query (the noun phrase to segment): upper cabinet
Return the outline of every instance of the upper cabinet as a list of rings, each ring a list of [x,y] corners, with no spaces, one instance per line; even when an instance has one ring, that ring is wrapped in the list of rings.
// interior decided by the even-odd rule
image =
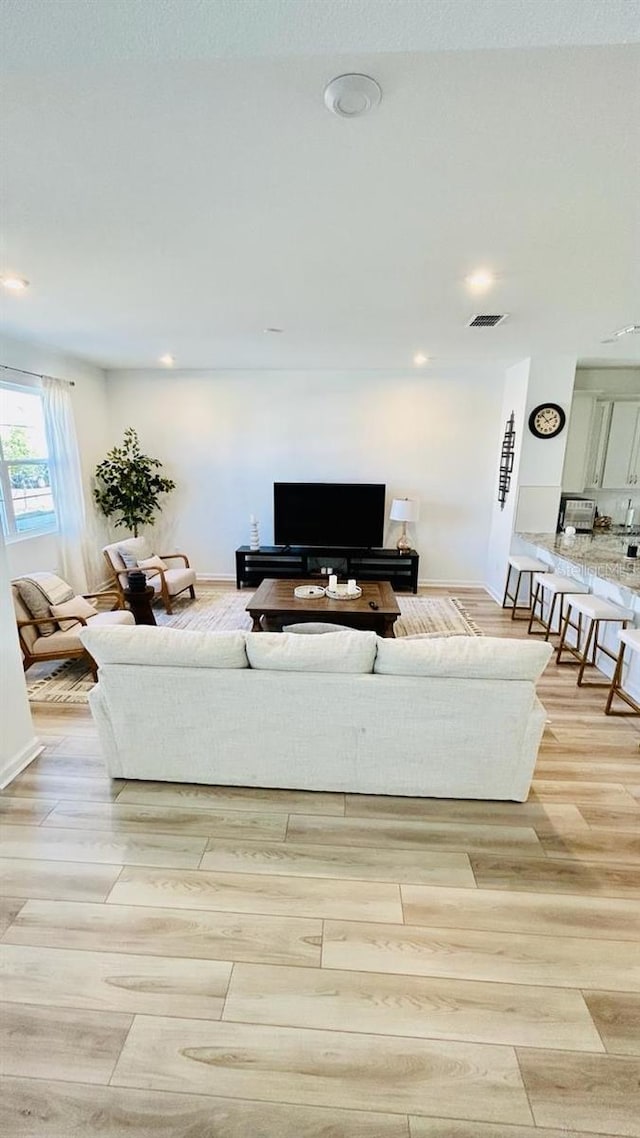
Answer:
[[[625,488],[637,486],[640,469],[640,402],[622,401],[613,403],[602,483],[603,488]]]
[[[626,400],[605,400],[587,392],[578,392],[574,394],[569,425],[562,484],[563,491],[570,493],[581,493],[586,490],[607,489],[625,489],[640,485],[640,401]]]

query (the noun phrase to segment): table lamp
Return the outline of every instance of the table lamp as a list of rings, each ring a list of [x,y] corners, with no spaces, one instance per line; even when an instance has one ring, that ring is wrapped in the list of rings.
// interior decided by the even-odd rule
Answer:
[[[400,553],[410,552],[411,544],[407,535],[407,522],[415,522],[418,518],[418,502],[414,499],[402,498],[400,499],[393,499],[389,518],[393,521],[400,521],[403,523],[402,528],[402,532],[396,543],[396,546]]]

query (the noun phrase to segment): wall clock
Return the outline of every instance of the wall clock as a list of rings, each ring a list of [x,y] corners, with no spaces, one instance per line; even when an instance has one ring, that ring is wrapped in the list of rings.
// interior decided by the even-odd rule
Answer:
[[[534,408],[529,416],[528,425],[531,432],[535,437],[543,439],[556,437],[563,430],[566,420],[566,416],[562,407],[554,403],[545,403]]]

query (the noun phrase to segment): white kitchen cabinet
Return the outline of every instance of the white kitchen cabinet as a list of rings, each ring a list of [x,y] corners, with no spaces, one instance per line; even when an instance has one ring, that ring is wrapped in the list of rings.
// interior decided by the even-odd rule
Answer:
[[[588,392],[575,392],[573,399],[569,418],[567,440],[562,479],[562,491],[569,493],[582,493],[587,483],[587,470],[590,447],[590,441],[596,405],[595,395]]]
[[[610,401],[595,400],[586,451],[585,477],[584,488],[595,489],[602,487],[607,456],[611,422],[614,404]]]
[[[601,486],[608,489],[634,488],[640,485],[640,402],[628,401],[616,401],[613,405]]]

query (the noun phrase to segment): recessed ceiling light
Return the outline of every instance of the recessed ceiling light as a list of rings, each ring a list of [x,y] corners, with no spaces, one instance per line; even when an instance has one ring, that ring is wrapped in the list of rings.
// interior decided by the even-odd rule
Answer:
[[[23,278],[18,277],[14,275],[8,275],[0,277],[0,282],[5,289],[16,292],[23,291],[29,287],[29,281]]]
[[[495,278],[493,274],[487,270],[479,269],[468,275],[465,279],[468,286],[474,291],[478,292],[483,291],[491,287],[495,282]]]
[[[413,356],[413,361],[416,366],[422,366],[428,362],[428,358],[424,353],[418,352]]]
[[[283,328],[275,327],[267,327],[262,330],[266,334],[281,334],[285,331]]]
[[[165,354],[160,357],[158,362],[165,366],[169,367],[173,366],[175,362],[175,358],[170,354]]]

